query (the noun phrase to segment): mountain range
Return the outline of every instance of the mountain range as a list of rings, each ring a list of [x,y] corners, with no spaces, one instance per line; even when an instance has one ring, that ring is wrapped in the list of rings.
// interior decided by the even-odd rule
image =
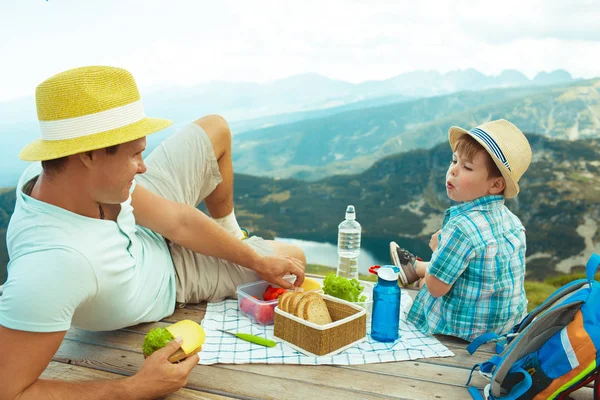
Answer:
[[[393,239],[427,260],[431,253],[427,245],[430,235],[441,227],[444,209],[452,205],[445,192],[445,174],[451,155],[447,144],[441,144],[429,149],[420,149],[385,157],[360,174],[333,176],[314,182],[291,179],[276,179],[239,174],[235,176],[235,208],[240,225],[265,238],[284,237],[334,243],[337,239],[337,226],[343,219],[346,206],[352,203],[357,209],[357,219],[362,225],[362,244],[379,259],[388,259],[388,242]],[[521,220],[527,230],[527,259],[528,279],[539,279],[581,268],[589,256],[600,244],[600,139],[586,139],[569,141],[527,134],[534,154],[532,164],[520,182],[521,192],[516,199],[507,200],[506,204]],[[4,280],[7,257],[4,239],[8,220],[14,209],[15,192],[9,189],[0,192],[0,285]]]
[[[440,96],[422,98],[355,110],[346,111],[322,117],[311,118],[308,114],[304,120],[245,132],[234,137],[233,150],[234,164],[237,170],[254,175],[282,178],[290,177],[313,180],[336,174],[350,174],[364,171],[376,161],[387,155],[420,148],[430,148],[438,143],[447,142],[448,127],[455,125],[471,128],[492,119],[505,118],[516,124],[522,130],[570,140],[595,137],[600,135],[600,80],[587,80],[551,86],[534,86],[461,92]]]
[[[434,71],[417,71],[401,74],[391,78],[377,81],[369,81],[356,84],[328,78],[315,74],[304,74],[265,83],[214,82],[190,87],[170,88],[142,93],[145,110],[147,115],[172,119],[178,124],[157,134],[149,136],[147,150],[151,151],[157,144],[183,124],[194,120],[203,115],[214,113],[222,115],[229,121],[234,134],[274,125],[328,116],[346,111],[374,107],[424,97],[436,96],[464,90],[475,91],[499,87],[514,87],[562,84],[573,81],[572,75],[565,71],[541,72],[531,80],[518,71],[510,70],[504,71],[497,76],[485,75],[473,69],[449,71],[444,74]],[[0,103],[0,187],[14,185],[20,173],[27,165],[16,157],[23,146],[40,136],[33,97]]]

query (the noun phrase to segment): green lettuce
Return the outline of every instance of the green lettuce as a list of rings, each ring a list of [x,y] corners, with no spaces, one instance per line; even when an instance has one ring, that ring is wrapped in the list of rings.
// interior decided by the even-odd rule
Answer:
[[[328,274],[324,280],[323,285],[323,292],[331,296],[352,302],[364,302],[367,296],[361,295],[364,288],[356,279],[349,279],[333,274]]]
[[[170,332],[164,328],[152,328],[145,337],[142,347],[143,355],[148,356],[158,349],[162,348],[169,342],[174,339]]]

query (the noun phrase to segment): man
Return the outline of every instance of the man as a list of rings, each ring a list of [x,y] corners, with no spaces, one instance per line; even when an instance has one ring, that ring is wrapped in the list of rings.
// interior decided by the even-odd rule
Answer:
[[[135,81],[126,70],[108,67],[83,67],[55,75],[38,86],[35,94],[42,138],[26,146],[19,156],[26,161],[43,161],[32,165],[23,174],[17,187],[17,202],[7,233],[9,257],[8,276],[0,302],[0,399],[81,398],[151,398],[162,396],[183,386],[191,370],[198,362],[197,354],[177,365],[169,363],[166,358],[180,347],[177,341],[149,357],[135,376],[119,380],[76,383],[40,380],[39,376],[50,362],[71,325],[90,330],[112,330],[140,323],[159,320],[171,314],[177,303],[216,301],[235,294],[236,285],[261,279],[289,288],[294,286],[282,279],[285,274],[296,275],[295,285],[300,285],[304,278],[305,255],[298,248],[253,237],[246,239],[235,218],[233,207],[233,175],[230,131],[225,121],[217,116],[203,117],[163,142],[144,162],[142,158],[147,135],[167,127],[172,121],[145,117]],[[205,202],[212,219],[195,208],[201,201]]]

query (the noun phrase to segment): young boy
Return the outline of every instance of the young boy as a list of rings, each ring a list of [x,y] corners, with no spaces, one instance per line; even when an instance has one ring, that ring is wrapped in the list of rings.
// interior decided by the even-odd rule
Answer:
[[[446,176],[446,188],[449,198],[460,203],[446,210],[441,231],[434,234],[430,243],[433,253],[430,262],[419,261],[409,252],[398,247],[394,242],[390,243],[392,260],[400,269],[399,280],[405,286],[422,278],[424,282],[407,317],[422,333],[451,335],[470,341],[487,332],[506,333],[523,318],[527,310],[527,301],[524,289],[526,240],[524,228],[520,220],[504,205],[504,198],[514,198],[519,192],[518,181],[530,164],[532,155],[530,145],[521,131],[509,121],[497,120],[486,123],[468,131],[458,127],[449,128],[449,139],[453,154]]]

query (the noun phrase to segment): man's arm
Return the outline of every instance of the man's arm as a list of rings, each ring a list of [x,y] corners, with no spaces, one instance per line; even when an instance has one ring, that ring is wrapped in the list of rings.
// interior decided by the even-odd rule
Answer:
[[[198,253],[223,259],[243,266],[255,271],[264,279],[285,288],[290,288],[301,285],[304,279],[304,270],[301,262],[291,257],[269,256],[261,256],[242,241],[230,235],[209,217],[192,206],[171,201],[148,190],[138,184],[132,195],[132,204],[137,223],[150,229],[160,234],[171,241]],[[296,275],[297,279],[293,286],[282,278],[287,274]]]
[[[38,379],[48,365],[61,343],[65,335],[65,331],[46,333],[39,333],[14,330],[0,326],[0,381],[2,385],[0,392],[0,400],[76,399],[95,399],[118,398],[123,400],[157,398],[175,391],[184,386],[192,369],[198,362],[198,355],[191,356],[179,364],[172,364],[166,359],[180,347],[180,343],[173,341],[164,348],[154,353],[146,360],[137,374],[128,378],[82,382],[72,382]]]

